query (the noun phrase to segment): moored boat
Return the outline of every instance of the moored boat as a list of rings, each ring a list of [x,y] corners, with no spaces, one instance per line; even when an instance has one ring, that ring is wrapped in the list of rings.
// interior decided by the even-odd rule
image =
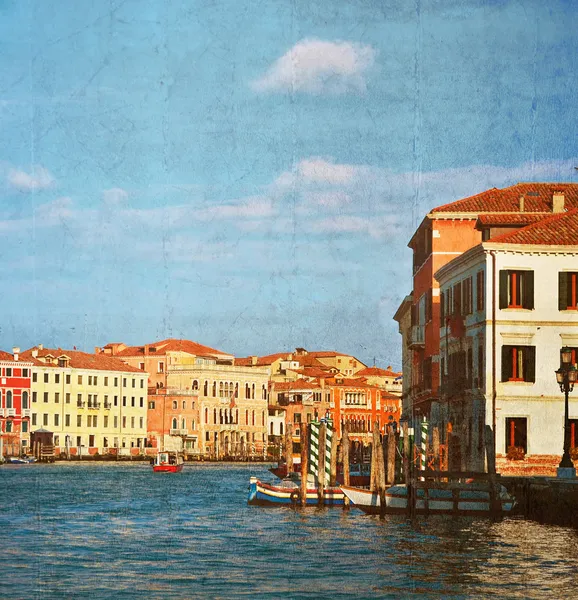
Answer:
[[[265,506],[268,505],[300,505],[300,486],[293,480],[289,478],[283,479],[279,485],[273,485],[259,480],[255,477],[250,477],[248,504]],[[328,506],[344,504],[344,495],[340,488],[325,488],[324,493],[324,500],[323,504]],[[318,490],[314,487],[308,487],[306,497],[306,505],[318,505]]]
[[[169,472],[173,473],[182,471],[184,463],[182,456],[176,452],[167,451],[157,452],[156,456],[151,462],[153,466],[153,472]]]
[[[487,485],[473,483],[447,483],[438,482],[415,488],[415,514],[433,514],[474,515],[487,516],[492,514],[491,497],[489,489]],[[385,491],[385,507],[382,509],[379,493],[350,486],[341,486],[342,491],[354,506],[369,514],[406,514],[408,510],[408,492],[407,485],[393,485]],[[512,510],[515,502],[504,487],[500,485],[498,491],[499,512],[503,514],[508,513]]]

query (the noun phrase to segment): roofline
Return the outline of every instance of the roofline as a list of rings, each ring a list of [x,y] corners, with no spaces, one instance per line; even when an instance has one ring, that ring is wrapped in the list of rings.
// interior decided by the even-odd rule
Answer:
[[[433,275],[439,285],[440,278],[446,277],[447,273],[459,267],[462,263],[466,263],[470,260],[478,255],[481,255],[485,253],[484,243],[480,243],[464,252],[447,263],[438,269]]]
[[[398,322],[400,321],[402,312],[408,311],[403,307],[413,304],[413,290],[411,293],[405,296],[394,314],[393,319]],[[399,319],[397,318],[399,314]]]

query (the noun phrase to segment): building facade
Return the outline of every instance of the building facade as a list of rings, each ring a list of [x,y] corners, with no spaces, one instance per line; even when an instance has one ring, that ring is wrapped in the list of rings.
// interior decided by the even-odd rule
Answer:
[[[5,456],[18,456],[27,451],[29,442],[30,426],[30,390],[32,366],[32,362],[22,358],[19,354],[19,348],[14,348],[12,354],[0,350],[0,460]]]
[[[155,446],[178,447],[191,454],[215,459],[258,456],[265,456],[267,445],[268,389],[270,369],[266,367],[248,367],[235,364],[234,356],[189,340],[168,339],[141,346],[127,346],[123,344],[109,344],[103,348],[94,350],[100,354],[113,356],[133,367],[151,369],[148,410],[152,422],[156,424],[148,434]],[[179,427],[173,428],[174,418]],[[171,408],[167,410],[167,400]]]
[[[559,366],[561,347],[572,347],[575,367],[578,359],[578,209],[541,219],[531,225],[510,233],[497,234],[452,261],[436,273],[441,289],[440,400],[432,405],[431,422],[443,429],[450,425],[453,448],[449,449],[458,467],[478,470],[484,468],[485,426],[490,425],[495,433],[495,444],[499,467],[502,473],[554,475],[563,450],[564,428],[564,398],[556,382],[554,372]],[[570,393],[569,410],[572,449],[578,447],[578,401]]]
[[[105,356],[97,356],[75,350],[49,349],[39,345],[23,353],[22,357],[32,361],[31,402],[31,430],[44,429],[53,432],[55,454],[79,455],[114,454],[134,454],[144,451],[147,434],[147,374],[116,359]]]

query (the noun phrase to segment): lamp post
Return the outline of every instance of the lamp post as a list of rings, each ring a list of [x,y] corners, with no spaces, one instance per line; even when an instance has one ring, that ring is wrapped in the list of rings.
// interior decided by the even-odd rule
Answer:
[[[559,384],[561,390],[565,395],[564,439],[563,455],[558,467],[558,477],[576,477],[576,472],[570,454],[570,435],[569,412],[569,393],[572,392],[577,379],[578,372],[572,362],[572,349],[565,347],[560,350],[560,368],[555,371],[557,383]]]

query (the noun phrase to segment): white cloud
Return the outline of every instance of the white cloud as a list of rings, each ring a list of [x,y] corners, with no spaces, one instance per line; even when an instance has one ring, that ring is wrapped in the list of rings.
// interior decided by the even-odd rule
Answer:
[[[115,206],[123,204],[129,196],[128,192],[121,188],[112,188],[103,191],[102,195],[104,203],[109,206]]]
[[[315,39],[306,39],[299,42],[285,54],[274,62],[265,75],[252,83],[252,88],[259,92],[294,91],[315,94],[327,93],[338,94],[349,92],[364,92],[366,88],[366,73],[374,65],[376,52],[371,46],[344,41],[332,42]]]
[[[237,218],[248,219],[253,219],[264,218],[274,216],[275,210],[271,199],[261,196],[252,196],[236,202],[232,202],[228,204],[215,206],[202,210],[195,214],[195,218],[203,220],[222,219],[233,219]]]
[[[51,225],[62,220],[72,218],[75,214],[75,210],[73,200],[69,197],[60,197],[51,202],[39,206],[35,212],[38,225]]]
[[[53,184],[55,180],[49,171],[45,168],[39,165],[34,165],[30,174],[22,170],[10,169],[7,176],[8,182],[11,186],[21,191],[30,191],[48,188]]]
[[[311,225],[311,230],[315,232],[329,234],[351,233],[366,234],[375,239],[379,238],[390,237],[399,233],[400,229],[396,217],[389,216],[363,217],[348,215],[340,215],[314,221]]]

